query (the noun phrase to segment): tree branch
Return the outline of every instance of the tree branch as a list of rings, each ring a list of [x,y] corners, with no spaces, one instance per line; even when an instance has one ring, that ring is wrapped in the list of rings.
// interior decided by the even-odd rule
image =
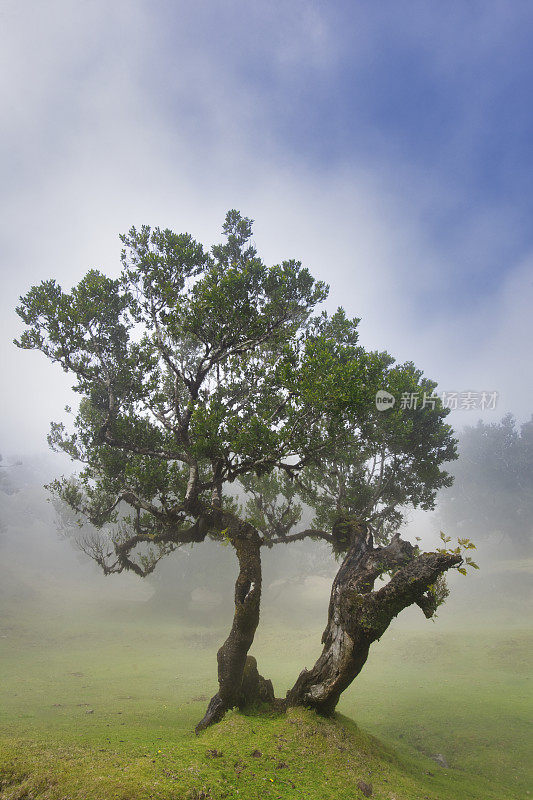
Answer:
[[[274,544],[283,543],[289,543],[295,541],[303,540],[309,538],[315,538],[322,539],[331,543],[334,541],[334,537],[326,532],[321,530],[308,529],[299,533],[295,534],[274,537],[269,539],[270,538],[261,537],[261,546],[265,545],[269,546]]]

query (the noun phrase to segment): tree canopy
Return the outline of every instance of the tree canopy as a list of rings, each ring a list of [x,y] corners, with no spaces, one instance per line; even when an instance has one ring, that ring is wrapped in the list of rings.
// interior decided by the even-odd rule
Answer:
[[[119,557],[109,564],[102,549],[101,565],[111,572],[134,567],[122,547],[127,531],[132,534],[132,546],[143,543],[167,546],[220,533],[212,519],[191,531],[190,524],[213,506],[234,507],[223,488],[239,479],[250,489],[255,477],[279,472],[276,489],[294,492],[293,477],[300,475],[299,487],[305,500],[317,509],[318,522],[328,525],[340,513],[356,514],[371,523],[380,539],[400,521],[403,506],[431,507],[436,490],[450,481],[440,465],[454,457],[454,442],[442,408],[376,410],[374,398],[378,388],[395,393],[425,391],[431,395],[435,385],[410,363],[396,366],[388,353],[368,352],[358,344],[357,319],[348,319],[341,308],[334,315],[312,313],[327,296],[327,287],[293,259],[267,268],[251,243],[252,222],[231,210],[224,224],[226,242],[207,251],[189,235],[145,226],[122,237],[122,274],[114,280],[93,269],[68,293],[51,279],[31,289],[16,310],[27,326],[17,345],[41,351],[77,378],[74,390],[82,396],[72,433],[61,423],[53,423],[49,441],[84,466],[78,479],[55,482],[54,489],[68,504],[99,526],[120,521],[113,534]],[[130,517],[118,512],[126,504],[131,511]]]

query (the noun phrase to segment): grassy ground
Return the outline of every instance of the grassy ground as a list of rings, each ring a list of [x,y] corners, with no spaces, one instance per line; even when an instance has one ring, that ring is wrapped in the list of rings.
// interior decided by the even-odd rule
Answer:
[[[358,782],[370,783],[377,800],[524,800],[532,783],[528,765],[528,659],[530,640],[526,630],[492,621],[492,627],[431,625],[418,629],[396,623],[375,647],[363,674],[343,698],[336,721],[321,720],[310,712],[296,711],[280,717],[229,715],[225,722],[196,737],[191,733],[215,687],[215,653],[224,629],[194,626],[147,614],[140,603],[105,613],[96,601],[75,607],[60,604],[9,609],[1,624],[0,796],[6,800],[64,800],[220,798],[363,798]],[[314,626],[299,630],[268,617],[254,649],[262,673],[273,678],[277,694],[281,696],[303,666],[311,664],[316,653],[321,620]],[[440,766],[432,757],[442,753],[449,767]]]

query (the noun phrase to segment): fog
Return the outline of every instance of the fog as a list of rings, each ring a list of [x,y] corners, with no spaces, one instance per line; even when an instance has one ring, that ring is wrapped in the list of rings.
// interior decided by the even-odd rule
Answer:
[[[498,172],[484,133],[507,80],[516,82],[516,102],[520,98],[522,74],[512,60],[503,75],[491,57],[495,51],[501,60],[520,49],[527,5],[508,15],[498,3],[485,4],[477,17],[456,9],[461,36],[443,8],[429,19],[419,2],[413,27],[389,4],[390,19],[370,10],[356,14],[357,48],[344,37],[337,12],[300,2],[291,7],[232,4],[233,25],[218,3],[183,6],[175,16],[164,3],[71,4],[58,0],[51,4],[5,2],[2,14],[3,90],[2,145],[5,167],[1,229],[2,412],[0,438],[4,452],[42,452],[50,419],[60,419],[64,405],[71,400],[68,377],[35,353],[19,353],[10,342],[21,331],[14,309],[20,295],[44,278],[55,277],[67,290],[94,265],[115,276],[119,268],[119,234],[142,223],[188,231],[207,245],[218,240],[225,211],[235,207],[255,220],[255,242],[267,263],[296,257],[331,286],[328,308],[342,304],[349,315],[360,317],[364,346],[388,350],[399,360],[412,359],[446,391],[498,391],[498,408],[483,417],[497,419],[510,410],[523,420],[530,414],[529,311],[533,298],[532,257],[526,198],[522,192],[521,131],[509,125],[502,107],[502,164]],[[395,25],[434,82],[433,134],[413,153],[417,132],[397,129],[392,112],[379,123],[372,115],[376,101],[362,83],[351,86],[350,118],[338,106],[338,138],[332,138],[328,123],[310,120],[341,75],[348,53],[363,76],[378,82],[374,48],[393,44]],[[435,131],[443,90],[455,91],[453,138],[444,145]],[[389,99],[395,88],[384,79],[374,90]],[[453,424],[469,422],[473,412],[455,412]],[[397,109],[401,121],[417,111]],[[251,70],[259,57],[264,75]],[[234,45],[224,50],[222,32]],[[491,191],[482,188],[493,173]],[[461,63],[472,68],[460,74]]]
[[[483,164],[484,134],[506,79],[515,82],[518,99],[522,87],[519,66],[509,61],[503,75],[491,62],[523,47],[520,30],[529,16],[525,5],[509,16],[498,3],[487,3],[476,18],[457,8],[455,20],[440,9],[429,18],[420,3],[410,24],[388,3],[389,17],[368,9],[354,17],[355,45],[342,31],[340,11],[301,2],[292,7],[233,4],[228,18],[217,3],[182,5],[178,16],[163,3],[71,4],[58,0],[51,4],[7,2],[2,9],[3,90],[2,139],[6,177],[3,183],[1,324],[2,404],[0,447],[5,457],[33,464],[45,453],[50,420],[61,420],[64,406],[73,402],[70,378],[36,352],[21,352],[11,344],[22,328],[14,312],[18,297],[43,278],[54,277],[68,290],[93,265],[115,276],[119,268],[119,233],[143,222],[188,231],[207,244],[217,241],[225,211],[232,206],[255,219],[255,244],[267,262],[296,257],[331,286],[328,310],[342,303],[348,314],[359,317],[363,345],[388,350],[399,360],[411,359],[446,391],[498,392],[495,409],[453,411],[448,419],[457,430],[467,423],[498,421],[509,410],[522,422],[532,413],[529,318],[533,298],[532,241],[523,224],[528,201],[520,191],[520,133],[502,121],[502,148],[507,160],[487,192],[481,189],[495,163]],[[313,88],[316,113],[345,68],[348,51],[356,68],[388,98],[394,86],[378,76],[375,48],[393,42],[397,32],[433,78],[435,115],[444,85],[456,92],[453,139],[443,145],[435,129],[416,154],[408,135],[389,117],[372,117],[375,100],[362,84],[351,86],[351,118],[337,108],[338,136],[334,139],[325,119],[305,135],[289,104],[300,110],[303,127],[312,119]],[[97,578],[53,533],[51,515],[35,508],[34,562],[52,567],[64,557],[70,571]],[[72,466],[58,456],[43,461],[47,478],[70,471]],[[417,529],[430,540],[436,524],[415,514]],[[396,108],[396,119],[409,120],[410,95],[405,88],[406,109]],[[35,471],[32,503],[43,502]],[[23,526],[15,510],[7,528]],[[263,73],[251,70],[258,57]],[[221,31],[233,47],[222,47]],[[497,179],[507,192],[497,192]]]
[[[369,350],[386,350],[399,362],[412,361],[438,384],[437,392],[493,396],[489,407],[454,408],[447,419],[460,438],[466,426],[497,424],[510,412],[520,427],[533,413],[531,310],[533,306],[533,255],[531,173],[531,7],[529,3],[435,4],[282,2],[128,0],[87,2],[7,0],[0,11],[1,94],[0,341],[0,636],[10,664],[21,658],[21,674],[45,666],[47,709],[54,690],[69,684],[46,654],[51,641],[59,664],[64,653],[70,676],[83,674],[83,659],[95,653],[103,674],[95,696],[105,696],[115,650],[126,648],[124,687],[146,654],[161,653],[161,663],[146,668],[143,692],[156,694],[170,654],[194,652],[195,680],[215,683],[215,653],[230,628],[237,563],[233,549],[212,541],[178,547],[145,580],[126,572],[106,577],[76,544],[76,531],[66,531],[45,485],[59,476],[73,474],[77,465],[46,447],[51,422],[65,420],[65,406],[77,407],[72,378],[40,353],[14,347],[23,327],[15,309],[21,296],[42,280],[54,277],[67,292],[93,267],[115,278],[120,273],[120,234],[144,224],[188,232],[207,247],[219,242],[225,213],[233,207],[254,220],[253,243],[267,265],[296,258],[331,289],[323,308],[360,318],[360,342]],[[427,550],[441,546],[440,534],[472,537],[479,570],[448,574],[450,595],[433,623],[415,606],[402,613],[376,647],[361,686],[371,699],[403,658],[402,690],[418,676],[417,654],[432,642],[437,683],[447,681],[439,670],[444,651],[453,671],[475,685],[479,676],[466,648],[453,661],[452,647],[475,636],[500,637],[505,669],[515,669],[505,637],[530,628],[531,524],[526,500],[521,537],[514,522],[470,528],[471,519],[487,518],[487,503],[477,486],[468,513],[454,515],[454,490],[441,490],[434,511],[408,511],[401,536]],[[283,687],[301,655],[313,664],[327,616],[331,584],[339,565],[326,542],[309,541],[263,549],[262,617],[254,646]],[[13,720],[22,723],[25,699],[17,698],[19,676],[14,666],[5,696]],[[511,510],[518,490],[500,484],[490,501]],[[523,499],[531,485],[531,460],[517,468]],[[469,469],[456,474],[468,509]],[[312,524],[312,512],[305,508],[302,525]],[[31,703],[40,708],[38,679]],[[389,723],[394,738],[404,722]],[[182,676],[193,672],[184,655]],[[364,699],[355,692],[366,725]],[[284,644],[271,647],[274,631]],[[352,715],[351,698],[340,710]]]
[[[233,611],[233,586],[238,570],[233,549],[209,540],[197,545],[184,545],[161,561],[152,575],[144,579],[127,572],[106,577],[77,544],[82,534],[75,528],[67,528],[44,485],[58,474],[56,456],[48,454],[23,460],[3,459],[3,486],[0,492],[0,600],[8,617],[25,609],[34,619],[61,611],[73,618],[92,609],[96,619],[135,619],[140,612],[156,625],[158,620],[224,629],[229,626]],[[447,578],[452,594],[439,612],[438,625],[453,629],[494,625],[520,628],[529,622],[531,539],[525,546],[500,530],[481,540],[472,534],[476,547],[475,558],[481,569],[465,577],[454,573]],[[262,620],[268,625],[288,625],[296,630],[316,627],[325,624],[331,584],[339,565],[325,542],[307,541],[263,549],[263,585]],[[410,512],[401,530],[403,538],[419,542],[422,549],[433,549],[441,544],[438,533],[446,520],[438,503],[435,512]],[[417,607],[404,611],[395,624],[411,629],[427,629],[430,625]],[[444,525],[447,534],[455,538],[466,534],[460,526]],[[312,511],[307,509],[297,530],[312,524]]]

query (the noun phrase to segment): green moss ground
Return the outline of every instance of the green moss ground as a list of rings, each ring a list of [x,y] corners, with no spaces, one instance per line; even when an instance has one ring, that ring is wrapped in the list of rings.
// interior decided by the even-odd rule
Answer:
[[[224,634],[223,628],[196,627],[177,622],[170,614],[163,619],[147,614],[139,603],[105,615],[96,602],[78,607],[56,605],[9,610],[1,623],[0,796],[6,800],[85,800],[159,798],[363,798],[357,781],[371,782],[377,800],[469,800],[525,800],[533,783],[528,768],[531,708],[528,674],[531,637],[523,628],[464,626],[461,630],[432,624],[417,630],[395,625],[375,647],[363,674],[343,698],[336,720],[323,720],[302,709],[280,716],[230,714],[223,723],[195,737],[192,731],[215,687],[215,651]],[[311,664],[318,648],[320,626],[299,630],[267,619],[254,649],[262,673],[273,678],[277,694],[281,696],[303,666]],[[442,768],[430,756],[443,753],[450,767]]]

